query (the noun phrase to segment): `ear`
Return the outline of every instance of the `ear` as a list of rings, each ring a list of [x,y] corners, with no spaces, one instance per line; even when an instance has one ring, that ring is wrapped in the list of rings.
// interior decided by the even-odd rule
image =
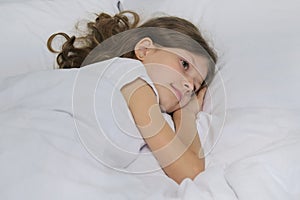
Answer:
[[[135,50],[135,55],[138,59],[142,61],[142,60],[146,59],[145,58],[151,50],[152,49],[154,48],[153,42],[151,38],[147,37],[146,37],[142,39],[135,45],[134,52]]]

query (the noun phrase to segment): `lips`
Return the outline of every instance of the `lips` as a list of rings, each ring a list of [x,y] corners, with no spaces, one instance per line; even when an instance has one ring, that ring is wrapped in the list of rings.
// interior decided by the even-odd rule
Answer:
[[[182,94],[180,90],[176,88],[172,83],[171,86],[172,87],[177,98],[180,103],[181,100],[183,95]]]

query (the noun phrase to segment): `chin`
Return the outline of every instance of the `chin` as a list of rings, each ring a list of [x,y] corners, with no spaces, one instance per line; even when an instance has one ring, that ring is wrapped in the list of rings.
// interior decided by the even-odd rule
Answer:
[[[163,112],[170,114],[171,114],[176,111],[180,109],[180,107],[172,107],[168,109],[164,109],[166,110]]]
[[[170,114],[174,112],[176,110],[172,109],[169,109],[162,105],[160,105],[161,112],[164,113]]]
[[[170,114],[176,111],[177,110],[181,109],[180,108],[179,104],[175,103],[170,105],[170,103],[166,103],[168,104],[159,104],[160,108],[163,113],[166,113]]]
[[[167,110],[163,105],[159,104],[161,112],[166,113],[167,113]]]

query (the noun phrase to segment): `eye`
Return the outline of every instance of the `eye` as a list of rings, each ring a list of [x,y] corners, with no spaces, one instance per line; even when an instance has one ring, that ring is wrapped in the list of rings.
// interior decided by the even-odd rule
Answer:
[[[181,58],[181,62],[180,60],[182,67],[183,65],[184,70],[188,70],[190,65],[189,64],[188,62],[182,59]]]

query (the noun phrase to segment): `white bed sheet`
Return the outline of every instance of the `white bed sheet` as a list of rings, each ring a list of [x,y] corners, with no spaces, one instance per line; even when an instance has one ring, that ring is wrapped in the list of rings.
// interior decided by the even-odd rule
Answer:
[[[131,173],[124,173],[106,167],[96,160],[85,148],[78,135],[72,111],[72,92],[75,75],[73,70],[68,71],[43,71],[11,78],[1,81],[0,97],[0,131],[0,172],[1,176],[0,187],[0,199],[100,199],[142,199],[151,195],[150,191],[146,191],[148,188],[141,178]],[[157,175],[149,178],[161,184],[160,188],[156,185],[157,189],[176,186],[175,182],[170,182],[168,178],[157,173]],[[99,128],[88,122],[86,130],[95,130]],[[86,123],[85,119],[77,113],[77,123]]]
[[[76,132],[70,104],[57,94],[68,91],[72,92],[72,81],[61,80],[69,72],[53,73],[44,71],[2,80],[0,93],[1,99],[0,126],[1,130],[0,139],[0,166],[1,180],[0,199],[41,199],[98,199],[99,197],[107,199],[220,199],[283,199],[297,199],[299,194],[300,163],[298,156],[300,149],[300,127],[298,123],[300,119],[300,110],[253,108],[228,110],[226,121],[221,137],[217,144],[207,156],[207,170],[199,175],[194,181],[187,179],[179,186],[160,171],[139,174],[119,172],[104,166],[93,158],[85,149],[81,143]],[[152,158],[147,159],[143,157],[132,164],[129,171],[134,172],[139,170],[147,163],[154,166],[158,163]],[[49,101],[36,101],[44,98]],[[56,77],[52,74],[61,74]],[[96,127],[87,127],[94,130]]]

